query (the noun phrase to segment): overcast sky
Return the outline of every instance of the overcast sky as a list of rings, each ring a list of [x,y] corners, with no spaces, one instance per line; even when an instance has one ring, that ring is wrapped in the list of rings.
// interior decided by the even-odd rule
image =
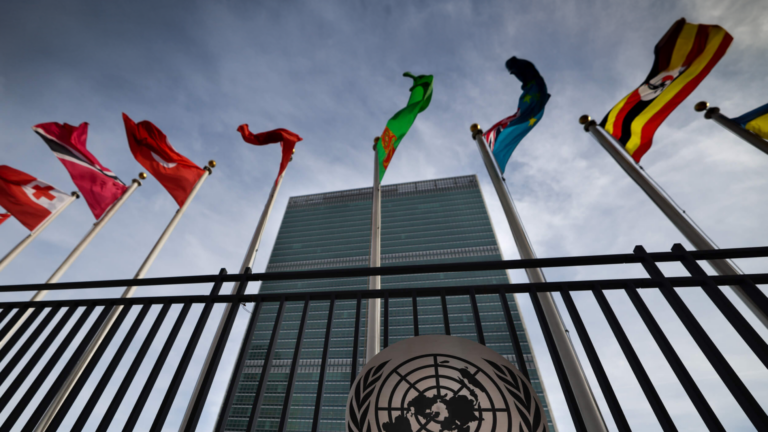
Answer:
[[[551,97],[542,120],[517,149],[507,167],[506,180],[539,257],[631,252],[638,243],[650,251],[668,251],[674,243],[690,244],[576,121],[586,112],[599,121],[612,106],[643,81],[653,62],[653,46],[677,18],[724,26],[735,38],[727,54],[698,88],[659,129],[642,165],[722,248],[768,245],[767,156],[693,111],[694,102],[705,99],[733,117],[768,102],[768,19],[760,2],[684,1],[623,2],[513,1],[306,2],[296,1],[121,2],[27,0],[0,4],[0,161],[67,191],[76,190],[67,172],[31,127],[40,122],[90,123],[88,149],[127,184],[142,170],[129,151],[121,117],[123,111],[137,121],[148,119],[163,130],[177,150],[201,165],[214,158],[218,163],[147,276],[206,274],[238,270],[277,171],[280,155],[278,146],[256,147],[243,143],[235,128],[247,122],[253,132],[284,127],[302,135],[265,233],[253,272],[264,271],[289,196],[371,186],[373,137],[380,134],[388,118],[406,103],[411,80],[400,76],[404,71],[434,75],[434,98],[400,146],[383,182],[388,184],[477,173],[506,259],[518,257],[506,220],[468,129],[475,121],[485,128],[515,111],[521,84],[504,70],[504,61],[513,55],[532,61],[546,80]],[[62,281],[131,278],[177,208],[171,196],[150,176],[64,275]],[[43,283],[95,222],[83,199],[73,204],[0,275],[0,284]],[[632,426],[640,431],[659,428],[591,294],[574,295]],[[728,430],[753,430],[750,423],[659,294],[648,290],[644,295]],[[680,430],[701,430],[704,426],[623,293],[608,294]],[[680,292],[760,403],[768,408],[768,373],[704,295],[693,289]],[[528,298],[519,298],[561,431],[573,429]],[[549,279],[643,276],[638,266],[547,271]],[[16,220],[0,225],[0,255],[9,250],[28,233]],[[768,260],[743,260],[738,264],[748,272],[768,272]],[[212,401],[201,424],[210,429],[218,404]],[[178,402],[167,424],[170,431],[180,420]],[[29,293],[3,295],[0,299],[25,299]],[[598,395],[605,418],[613,426],[607,407]],[[195,377],[187,377],[181,391],[189,391]],[[513,283],[526,281],[522,273],[512,272]],[[765,338],[767,329],[751,320]],[[234,334],[244,329],[242,315]],[[199,366],[200,350],[191,367]],[[167,294],[159,289],[144,294]]]

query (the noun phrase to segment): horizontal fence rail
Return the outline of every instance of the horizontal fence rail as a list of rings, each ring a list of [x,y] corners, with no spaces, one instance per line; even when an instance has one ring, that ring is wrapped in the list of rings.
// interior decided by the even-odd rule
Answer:
[[[631,431],[626,413],[606,372],[607,365],[598,352],[571,293],[580,292],[592,295],[662,431],[676,431],[677,427],[604,292],[611,290],[624,293],[708,430],[726,429],[638,291],[654,288],[663,298],[756,430],[768,430],[768,415],[677,292],[676,288],[701,289],[764,367],[768,368],[768,344],[723,292],[721,286],[739,286],[760,310],[768,311],[768,300],[757,284],[768,284],[768,273],[713,277],[703,270],[699,261],[768,257],[768,247],[691,252],[676,244],[670,252],[648,253],[639,245],[632,254],[310,271],[230,274],[223,269],[216,275],[48,284],[0,286],[0,292],[201,284],[212,284],[208,295],[0,302],[0,432],[40,430],[39,423],[91,344],[98,344],[45,430],[162,430],[182,423],[178,410],[192,406],[184,430],[198,430],[207,406],[214,406],[218,417],[207,422],[217,431],[232,430],[226,420],[233,407],[242,407],[243,422],[236,430],[319,431],[345,429],[343,424],[321,426],[328,375],[343,373],[350,385],[363,365],[365,310],[368,299],[381,298],[383,349],[400,339],[390,332],[390,323],[410,320],[411,335],[457,333],[489,346],[501,339],[513,348],[509,358],[528,379],[531,362],[518,337],[516,310],[510,308],[511,294],[529,295],[561,388],[576,428],[582,423],[572,392],[536,293],[559,292],[587,358],[581,360],[594,372],[596,385],[618,430]],[[472,271],[605,265],[638,264],[649,274],[646,278],[414,288],[369,291],[351,290],[246,294],[248,282]],[[244,305],[228,309],[220,339],[204,339],[205,328],[217,325],[211,315],[216,304]],[[348,331],[354,343],[347,358],[331,358],[332,332]],[[457,297],[468,298],[470,323],[451,322],[450,308]],[[267,398],[271,374],[287,374],[281,401]],[[245,374],[257,376],[252,399],[244,403],[237,391]],[[666,277],[657,264],[678,262],[691,276]],[[500,328],[489,329],[482,317],[491,306],[504,318]],[[256,331],[264,333],[263,358],[249,358]],[[206,342],[214,346],[213,357],[204,371],[192,359],[207,350]],[[307,390],[297,377],[308,371],[318,373],[316,386]],[[182,383],[204,376],[194,401]],[[113,310],[118,315],[101,341],[93,340]],[[243,338],[232,332],[239,313],[248,315]],[[305,414],[292,409],[295,400],[309,398],[313,409]],[[237,294],[220,295],[224,283],[239,282]],[[419,302],[433,301],[438,314],[424,315]],[[320,359],[305,359],[302,354],[307,347],[318,350]],[[224,394],[210,392],[216,382],[221,382]],[[297,325],[287,326],[285,316],[292,314]],[[278,358],[277,350],[292,352],[287,358]],[[351,327],[340,327],[341,320],[352,320]],[[236,355],[226,359],[227,346]],[[319,335],[309,342],[308,333]],[[301,425],[290,423],[302,417]]]

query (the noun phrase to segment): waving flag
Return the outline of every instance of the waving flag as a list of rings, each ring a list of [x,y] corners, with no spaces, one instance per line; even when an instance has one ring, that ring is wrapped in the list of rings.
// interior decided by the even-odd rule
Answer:
[[[49,217],[58,211],[60,207],[73,198],[68,194],[28,174],[3,164],[0,168],[0,206],[10,213],[24,226],[32,232]]]
[[[148,121],[142,121],[137,124],[132,121],[124,112],[123,117],[128,141],[131,151],[137,161],[155,177],[171,195],[180,207],[184,204],[193,188],[205,171],[176,151],[168,141],[164,133],[152,123]]]
[[[0,213],[0,224],[1,224],[11,217],[11,214],[9,213]]]
[[[622,99],[605,117],[600,124],[604,129],[624,145],[627,152],[638,162],[651,146],[653,136],[660,125],[679,104],[693,91],[725,54],[733,39],[725,29],[716,25],[690,24],[681,17],[655,46],[655,61],[649,74],[641,86]]]
[[[87,150],[86,146],[88,123],[82,123],[77,127],[71,125],[50,122],[36,125],[33,129],[51,149],[68,171],[73,181],[86,201],[95,218],[98,220],[104,213],[127,189],[126,185],[113,173],[105,167]]]
[[[521,81],[523,92],[520,96],[516,113],[498,122],[484,134],[486,140],[502,173],[504,173],[508,161],[512,153],[521,141],[542,118],[545,106],[550,97],[545,82],[533,64],[528,61],[513,57],[506,61],[506,69]]]
[[[280,142],[282,150],[282,157],[276,183],[285,170],[291,159],[296,143],[303,140],[299,135],[282,128],[255,134],[251,133],[247,124],[242,124],[237,129],[241,134],[244,141],[251,144],[260,146]]]
[[[376,149],[379,162],[379,182],[382,179],[399,144],[414,122],[418,114],[426,110],[431,101],[433,86],[433,75],[423,75],[415,76],[408,72],[402,75],[413,79],[413,85],[409,90],[411,93],[406,107],[397,112],[387,123],[379,141],[376,145]]]
[[[762,106],[742,115],[742,116],[732,119],[746,129],[751,131],[764,139],[768,140],[768,103]]]

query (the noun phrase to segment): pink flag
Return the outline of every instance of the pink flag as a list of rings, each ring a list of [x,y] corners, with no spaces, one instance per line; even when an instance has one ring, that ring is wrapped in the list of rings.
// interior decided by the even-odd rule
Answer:
[[[32,129],[40,136],[56,155],[68,171],[73,181],[86,201],[97,221],[105,212],[127,189],[126,185],[113,173],[105,167],[87,150],[86,146],[88,123],[82,123],[77,127],[70,125],[51,122],[36,125]]]

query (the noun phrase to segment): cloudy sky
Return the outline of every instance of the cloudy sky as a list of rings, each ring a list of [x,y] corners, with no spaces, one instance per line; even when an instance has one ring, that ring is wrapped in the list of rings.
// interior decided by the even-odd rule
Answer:
[[[722,248],[768,245],[768,227],[765,223],[768,157],[693,111],[694,102],[705,99],[733,117],[767,102],[768,18],[759,2],[687,1],[618,2],[514,1],[307,2],[295,1],[121,2],[28,0],[0,4],[0,163],[15,167],[67,191],[76,190],[66,171],[30,127],[40,122],[90,123],[88,149],[127,183],[142,170],[129,151],[120,113],[157,124],[179,151],[201,165],[213,158],[219,163],[151,269],[148,277],[237,271],[277,171],[280,148],[247,146],[235,131],[244,122],[254,131],[285,127],[302,135],[265,233],[253,271],[264,271],[289,196],[371,186],[371,143],[389,117],[406,103],[410,82],[401,73],[434,74],[434,99],[403,141],[383,182],[387,184],[477,173],[506,259],[518,258],[508,225],[469,133],[471,122],[486,128],[515,111],[521,85],[504,70],[504,61],[512,55],[533,61],[544,76],[552,96],[542,122],[517,149],[507,169],[506,180],[539,257],[631,252],[640,243],[650,251],[667,251],[675,243],[690,244],[576,121],[585,112],[598,119],[645,78],[653,61],[653,46],[675,20],[722,25],[735,37],[730,50],[713,72],[661,127],[642,165]],[[156,180],[148,178],[69,270],[61,281],[131,278],[178,207]],[[65,212],[0,275],[0,284],[44,283],[94,221],[83,199]],[[644,295],[728,430],[753,430],[750,423],[659,294],[649,290]],[[575,296],[632,426],[641,431],[659,428],[590,294]],[[680,430],[700,430],[704,426],[623,293],[608,293]],[[701,292],[687,289],[681,294],[761,404],[768,408],[768,372]],[[566,407],[527,297],[520,298],[560,430],[572,430]],[[642,268],[624,267],[546,271],[550,279],[641,276]],[[0,226],[0,254],[13,248],[28,232],[12,219]],[[738,264],[748,272],[768,272],[768,260],[743,260]],[[210,402],[202,425],[210,427],[219,402]],[[167,424],[169,430],[180,421],[178,402]],[[3,300],[28,298],[23,293],[3,295]],[[598,394],[605,419],[613,426],[606,406]],[[189,391],[195,379],[188,376],[181,391]],[[513,282],[525,281],[523,273],[512,272]],[[768,331],[752,319],[764,338]],[[187,288],[185,292],[204,292],[207,288]],[[168,294],[158,289],[143,294]],[[671,275],[682,269],[668,266]]]

